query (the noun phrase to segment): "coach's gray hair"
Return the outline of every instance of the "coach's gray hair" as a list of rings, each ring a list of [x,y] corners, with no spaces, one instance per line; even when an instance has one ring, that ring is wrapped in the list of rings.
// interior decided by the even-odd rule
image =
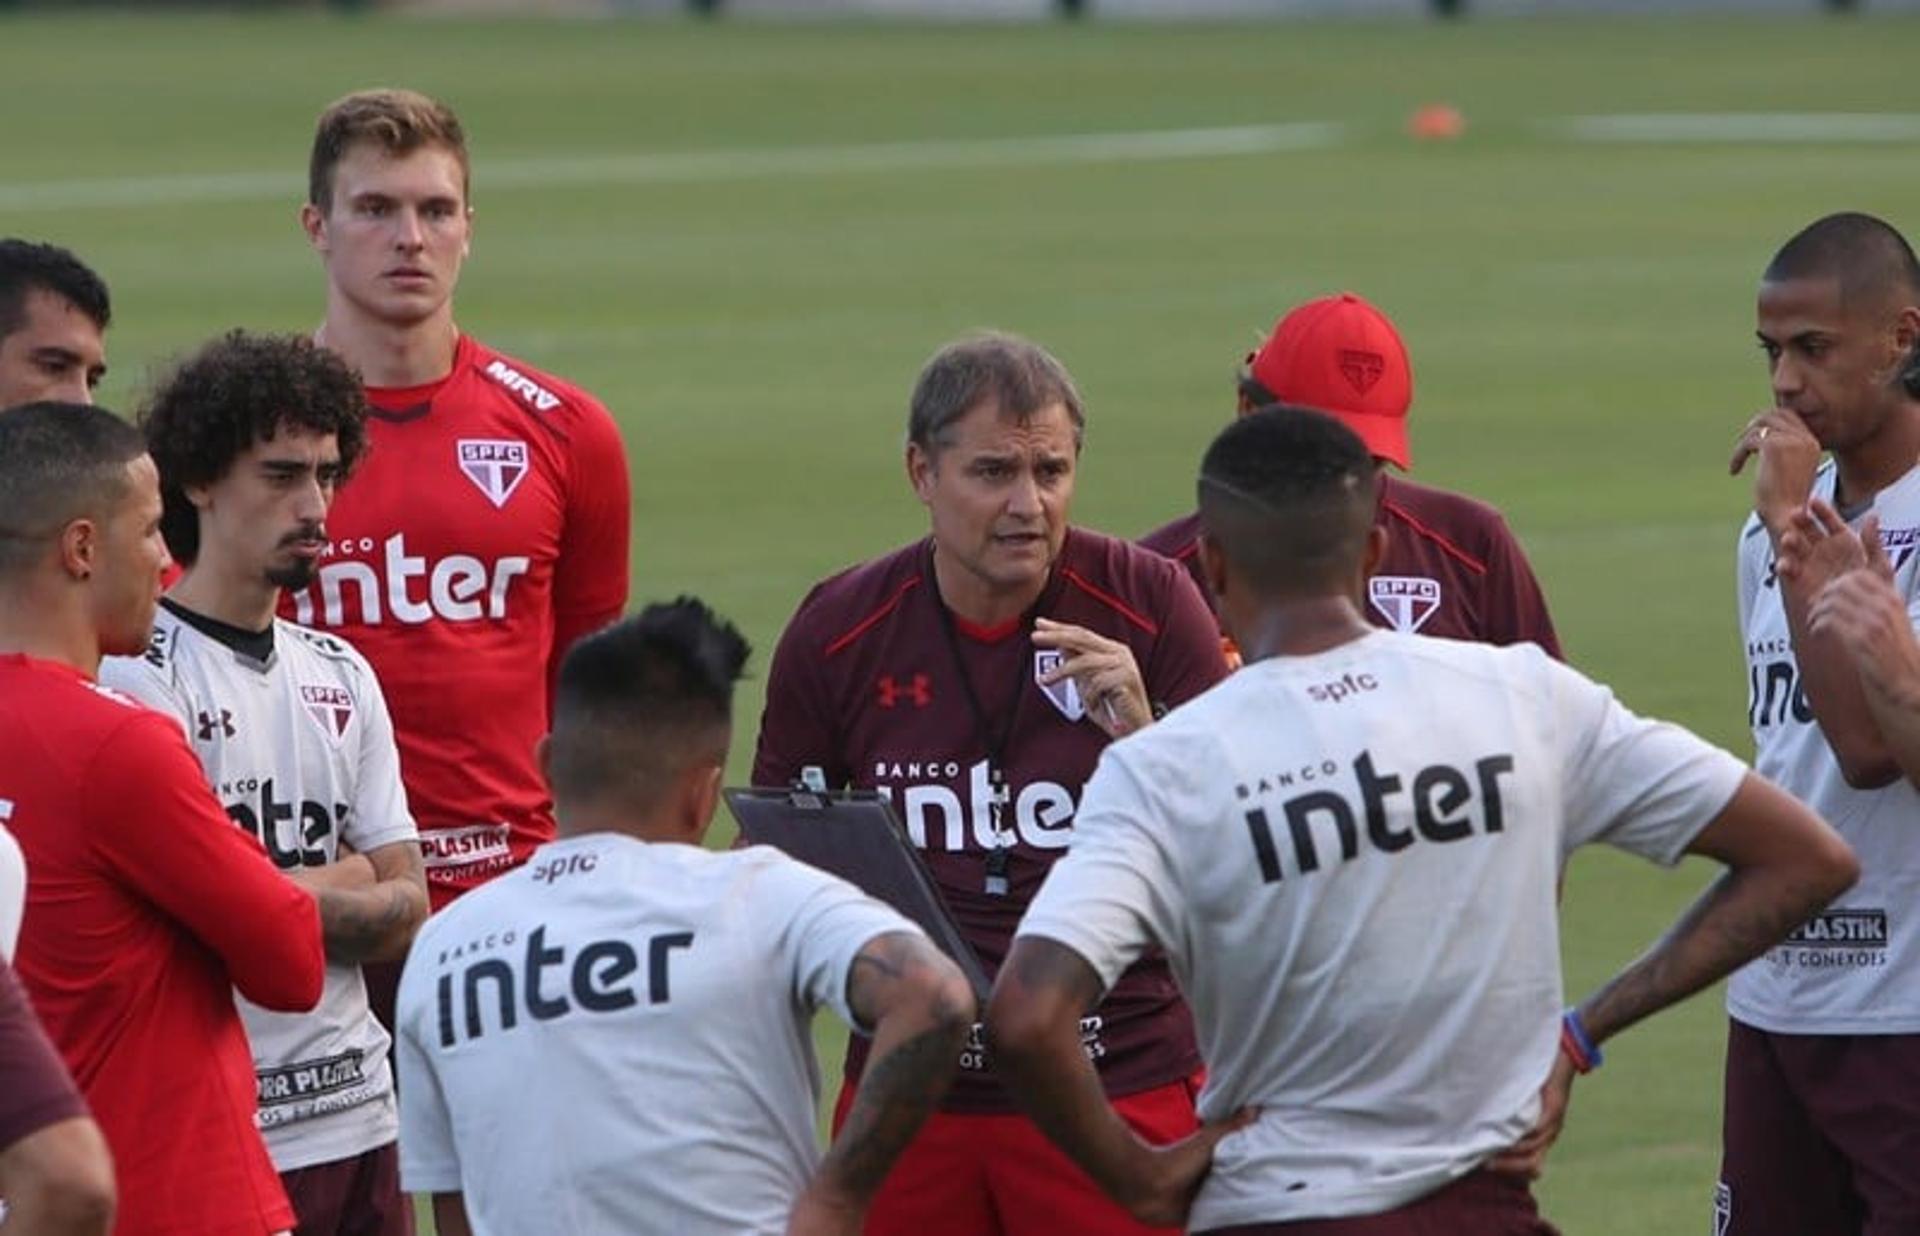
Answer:
[[[1084,407],[1074,382],[1060,361],[1036,343],[1006,332],[981,332],[945,345],[923,367],[911,396],[907,440],[932,456],[950,444],[953,424],[982,404],[993,404],[1001,416],[1024,422],[1051,405],[1064,405],[1073,425],[1076,449],[1084,439]]]
[[[143,438],[134,427],[99,407],[43,401],[0,412],[0,578],[10,577],[42,560],[48,543],[77,518],[104,519],[123,497],[127,488],[126,465],[146,453]]]

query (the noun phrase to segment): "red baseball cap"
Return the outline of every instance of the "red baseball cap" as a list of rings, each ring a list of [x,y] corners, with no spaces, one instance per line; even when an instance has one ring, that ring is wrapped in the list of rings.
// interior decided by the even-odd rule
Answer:
[[[1277,401],[1327,412],[1356,432],[1373,455],[1407,470],[1411,459],[1405,423],[1412,396],[1410,363],[1404,343],[1391,321],[1376,307],[1351,292],[1303,303],[1278,321],[1268,339],[1248,358],[1248,376]]]

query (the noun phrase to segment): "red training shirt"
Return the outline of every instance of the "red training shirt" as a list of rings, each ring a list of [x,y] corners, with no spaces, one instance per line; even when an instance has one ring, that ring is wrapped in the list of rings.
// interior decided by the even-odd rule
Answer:
[[[808,766],[819,767],[828,786],[881,790],[889,796],[963,932],[990,975],[998,972],[1023,911],[1070,842],[1076,804],[1109,738],[1089,717],[1070,715],[1075,700],[1039,687],[1035,676],[1053,654],[1030,644],[1031,619],[1041,616],[1084,627],[1131,647],[1152,702],[1172,707],[1208,689],[1227,674],[1214,622],[1197,592],[1174,564],[1121,540],[1070,528],[1046,589],[1030,614],[996,629],[980,629],[954,616],[950,644],[933,572],[931,542],[920,542],[826,580],[810,592],[780,639],[771,668],[753,775],[756,786],[789,786]],[[1135,1093],[1190,1076],[1200,1063],[1189,1014],[1164,959],[1156,953],[1127,971],[1083,1024],[1083,1039],[1110,1095]],[[1008,857],[1006,896],[986,892],[986,859],[993,846],[986,747],[1004,734],[1003,765],[1010,801],[1003,824],[1018,835]],[[951,1111],[1006,1112],[1016,1108],[992,1073],[976,1029],[945,1107]],[[864,1064],[865,1040],[854,1039],[847,1064],[850,1085]],[[978,698],[987,734],[968,701],[962,672]]]
[[[1405,632],[1503,645],[1532,641],[1558,660],[1563,656],[1542,591],[1517,541],[1497,509],[1469,497],[1417,484],[1384,471],[1380,473],[1378,523],[1389,533],[1384,559],[1369,583],[1366,614],[1376,626]],[[1199,515],[1192,513],[1144,536],[1139,543],[1184,565],[1211,605],[1214,599],[1202,573],[1198,555]]]
[[[282,600],[283,616],[342,635],[371,662],[391,708],[409,803],[418,823],[434,909],[514,865],[554,835],[551,804],[534,752],[550,720],[550,686],[561,657],[574,640],[614,620],[626,605],[629,583],[629,485],[624,447],[612,416],[591,395],[461,335],[449,377],[421,388],[370,388],[369,452],[336,499],[326,520],[330,544],[313,585]]]
[[[11,803],[9,825],[27,861],[27,899],[14,966],[109,1143],[119,1186],[118,1230],[148,1236],[258,1236],[292,1227],[294,1216],[255,1124],[256,1084],[249,1046],[232,992],[281,1012],[310,1010],[321,994],[326,964],[314,898],[277,872],[261,846],[226,818],[175,721],[99,686],[71,667],[9,654],[0,658],[0,798]]]

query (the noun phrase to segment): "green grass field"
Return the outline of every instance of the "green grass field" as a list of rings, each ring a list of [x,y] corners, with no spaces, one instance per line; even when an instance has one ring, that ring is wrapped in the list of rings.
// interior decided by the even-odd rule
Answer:
[[[1866,208],[1920,231],[1914,141],[1599,143],[1574,142],[1550,121],[1610,113],[1895,112],[1911,107],[1920,25],[1905,21],[1549,21],[1077,27],[535,23],[210,17],[0,19],[0,66],[10,121],[0,160],[0,230],[70,243],[107,274],[117,301],[107,402],[125,408],[164,357],[224,328],[307,329],[319,319],[321,276],[295,225],[313,114],[332,97],[365,84],[411,84],[454,101],[474,138],[477,239],[460,302],[467,329],[600,392],[625,424],[634,473],[636,600],[695,591],[738,619],[764,652],[810,581],[923,530],[899,467],[905,394],[923,356],[954,333],[988,324],[1030,333],[1057,350],[1083,383],[1092,418],[1077,511],[1081,523],[1134,535],[1187,506],[1197,454],[1228,412],[1232,371],[1257,332],[1290,302],[1343,287],[1363,291],[1399,319],[1415,358],[1417,475],[1503,505],[1536,562],[1572,658],[1641,710],[1675,717],[1745,753],[1743,672],[1732,622],[1731,549],[1746,490],[1724,470],[1733,430],[1768,398],[1751,331],[1756,274],[1792,229],[1833,208]],[[1550,1214],[1571,1234],[1705,1231],[1717,1153],[1722,1016],[1715,995],[1620,1039],[1604,1072],[1579,1085],[1569,1130],[1541,1191]],[[1576,861],[1567,887],[1565,942],[1570,990],[1585,991],[1652,938],[1707,875],[1698,865],[1666,874],[1600,855]],[[1209,154],[1129,144],[1066,161],[1004,139],[1297,123],[1341,125],[1328,146]],[[1460,106],[1470,127],[1458,143],[1419,144],[1402,135],[1409,110],[1434,99]],[[743,698],[734,770],[743,777],[759,707],[757,683]]]

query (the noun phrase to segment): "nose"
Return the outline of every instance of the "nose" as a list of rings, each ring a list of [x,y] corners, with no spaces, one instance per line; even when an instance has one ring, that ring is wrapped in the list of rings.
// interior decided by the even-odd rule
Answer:
[[[303,521],[317,522],[323,518],[328,508],[329,502],[325,486],[316,478],[310,478],[299,489],[295,504],[295,515]]]
[[[396,212],[397,225],[396,245],[404,250],[415,251],[423,247],[425,242],[425,230],[418,211],[409,207]]]
[[[70,378],[63,379],[51,387],[46,395],[48,399],[83,405],[92,405],[94,401],[92,389],[87,380],[85,374],[76,374]]]
[[[1804,388],[1804,375],[1790,352],[1783,352],[1774,363],[1770,375],[1771,386],[1776,404],[1783,404]]]
[[[1021,473],[1009,490],[1007,505],[1008,513],[1024,517],[1038,517],[1043,511],[1039,485],[1033,473],[1028,470]]]

